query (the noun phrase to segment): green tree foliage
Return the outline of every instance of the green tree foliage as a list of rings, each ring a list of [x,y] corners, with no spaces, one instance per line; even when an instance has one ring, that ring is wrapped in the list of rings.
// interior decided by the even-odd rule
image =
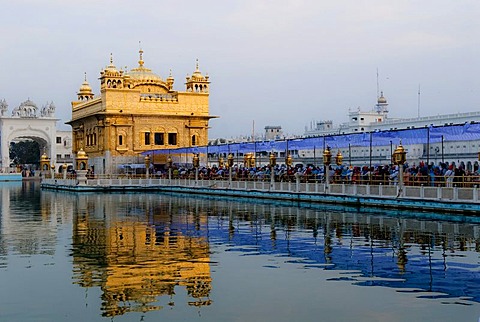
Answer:
[[[40,158],[40,148],[38,143],[34,141],[24,141],[16,143],[12,142],[10,146],[9,156],[12,163],[16,165],[19,164],[39,164]]]

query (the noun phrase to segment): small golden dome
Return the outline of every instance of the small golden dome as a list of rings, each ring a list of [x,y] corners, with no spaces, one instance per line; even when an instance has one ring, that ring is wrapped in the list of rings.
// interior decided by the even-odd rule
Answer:
[[[91,92],[92,90],[92,89],[87,81],[84,81],[81,86],[79,92]]]
[[[152,70],[148,68],[144,67],[143,54],[143,49],[138,52],[140,53],[139,66],[136,68],[131,69],[130,71],[126,73],[126,77],[127,75],[133,82],[148,83],[163,83],[163,81],[161,77],[152,72]]]
[[[112,73],[116,73],[118,72],[115,65],[113,65],[113,56],[114,55],[110,54],[110,65],[108,65],[105,69],[105,70],[110,72]]]
[[[41,157],[41,161],[48,161],[48,155],[47,157],[46,153],[43,153]]]
[[[87,158],[87,155],[85,151],[84,152],[82,148],[81,147],[77,154],[77,159],[83,159]]]
[[[86,74],[85,72],[85,77],[84,81],[80,87],[78,94],[79,95],[88,95],[93,94],[92,91],[92,89],[88,82],[86,78]]]
[[[387,102],[386,98],[383,96],[383,92],[381,92],[381,96],[378,98],[377,103],[380,104],[386,104]]]
[[[203,76],[199,69],[199,63],[197,58],[196,63],[196,68],[192,75],[191,76],[191,80],[200,81],[206,80],[205,76]]]
[[[168,76],[166,80],[167,80],[168,83],[168,81],[173,82],[174,80],[174,79],[172,75],[172,71],[170,70],[169,76]]]

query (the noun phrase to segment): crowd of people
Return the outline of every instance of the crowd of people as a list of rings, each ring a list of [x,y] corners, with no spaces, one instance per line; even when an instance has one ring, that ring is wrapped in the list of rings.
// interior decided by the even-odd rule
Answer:
[[[480,182],[480,170],[477,162],[468,170],[462,161],[458,164],[445,162],[436,164],[421,162],[417,165],[403,164],[403,181],[405,185],[454,186],[471,186]],[[399,165],[383,165],[367,166],[332,165],[328,169],[329,173],[328,177],[331,183],[368,184],[398,184],[400,172]],[[305,165],[287,166],[283,165],[274,165],[274,181],[295,181],[298,176],[302,182],[325,182],[325,166]],[[271,167],[267,165],[256,167],[246,167],[242,165],[233,165],[232,170],[232,180],[248,180],[267,181],[271,180]],[[226,166],[202,166],[198,170],[198,179],[229,180],[229,170]],[[174,165],[170,173],[171,178],[195,178],[195,168],[179,167]],[[168,177],[168,170],[159,170],[156,174],[163,177]]]

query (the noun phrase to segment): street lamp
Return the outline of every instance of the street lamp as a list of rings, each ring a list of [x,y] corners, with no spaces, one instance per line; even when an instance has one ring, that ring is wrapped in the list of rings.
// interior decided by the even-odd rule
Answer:
[[[50,165],[50,160],[46,154],[47,153],[43,153],[40,160],[40,167],[43,174],[44,175],[48,172]]]
[[[199,160],[199,156],[198,154],[194,154],[193,159],[193,166],[195,169],[195,182],[199,181],[198,180],[198,176]]]
[[[271,187],[275,186],[274,185],[275,177],[275,173],[274,168],[276,164],[276,158],[274,153],[272,152],[271,151],[269,158],[270,169],[271,175]]]
[[[343,162],[343,156],[340,151],[341,150],[339,150],[336,156],[335,161],[336,159],[336,164],[339,166],[341,166]]]
[[[232,175],[234,160],[233,154],[231,152],[228,156],[227,162],[229,170],[229,186],[231,186],[232,180]]]
[[[255,158],[254,153],[246,153],[244,157],[244,161],[245,167],[249,167],[251,168],[255,167]]]
[[[86,175],[87,171],[88,161],[88,156],[82,148],[79,148],[81,149],[77,152],[76,161],[76,169],[78,184],[81,185],[85,185],[87,181]]]
[[[148,154],[147,154],[144,159],[145,166],[146,170],[146,177],[148,180],[149,176],[149,172],[150,162],[150,158]]]
[[[287,154],[286,158],[285,159],[285,164],[288,166],[286,167],[291,167],[293,163],[293,160],[290,154]]]
[[[329,181],[329,167],[331,163],[331,158],[332,156],[330,151],[330,147],[327,146],[323,153],[323,160],[325,168],[324,172],[325,174],[325,179],[326,189],[328,189]]]
[[[402,196],[403,192],[403,165],[405,164],[406,160],[406,152],[400,141],[399,145],[397,147],[394,152],[392,156],[392,160],[393,160],[395,164],[399,166],[399,190],[397,196],[397,197]]]
[[[167,160],[168,172],[169,181],[171,180],[171,176],[172,170],[173,161],[171,157],[172,156],[168,156]]]

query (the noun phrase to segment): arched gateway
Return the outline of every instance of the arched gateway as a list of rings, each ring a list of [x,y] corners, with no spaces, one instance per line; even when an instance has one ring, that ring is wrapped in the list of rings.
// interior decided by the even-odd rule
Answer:
[[[10,167],[11,161],[9,157],[9,151],[10,143],[20,141],[27,139],[37,141],[40,147],[40,153],[46,153],[54,165],[56,157],[56,134],[57,136],[56,124],[58,120],[54,117],[55,107],[53,103],[48,103],[38,110],[36,104],[28,99],[28,100],[22,103],[12,111],[11,116],[8,116],[8,105],[5,100],[0,100],[0,167],[3,172],[10,172]]]

